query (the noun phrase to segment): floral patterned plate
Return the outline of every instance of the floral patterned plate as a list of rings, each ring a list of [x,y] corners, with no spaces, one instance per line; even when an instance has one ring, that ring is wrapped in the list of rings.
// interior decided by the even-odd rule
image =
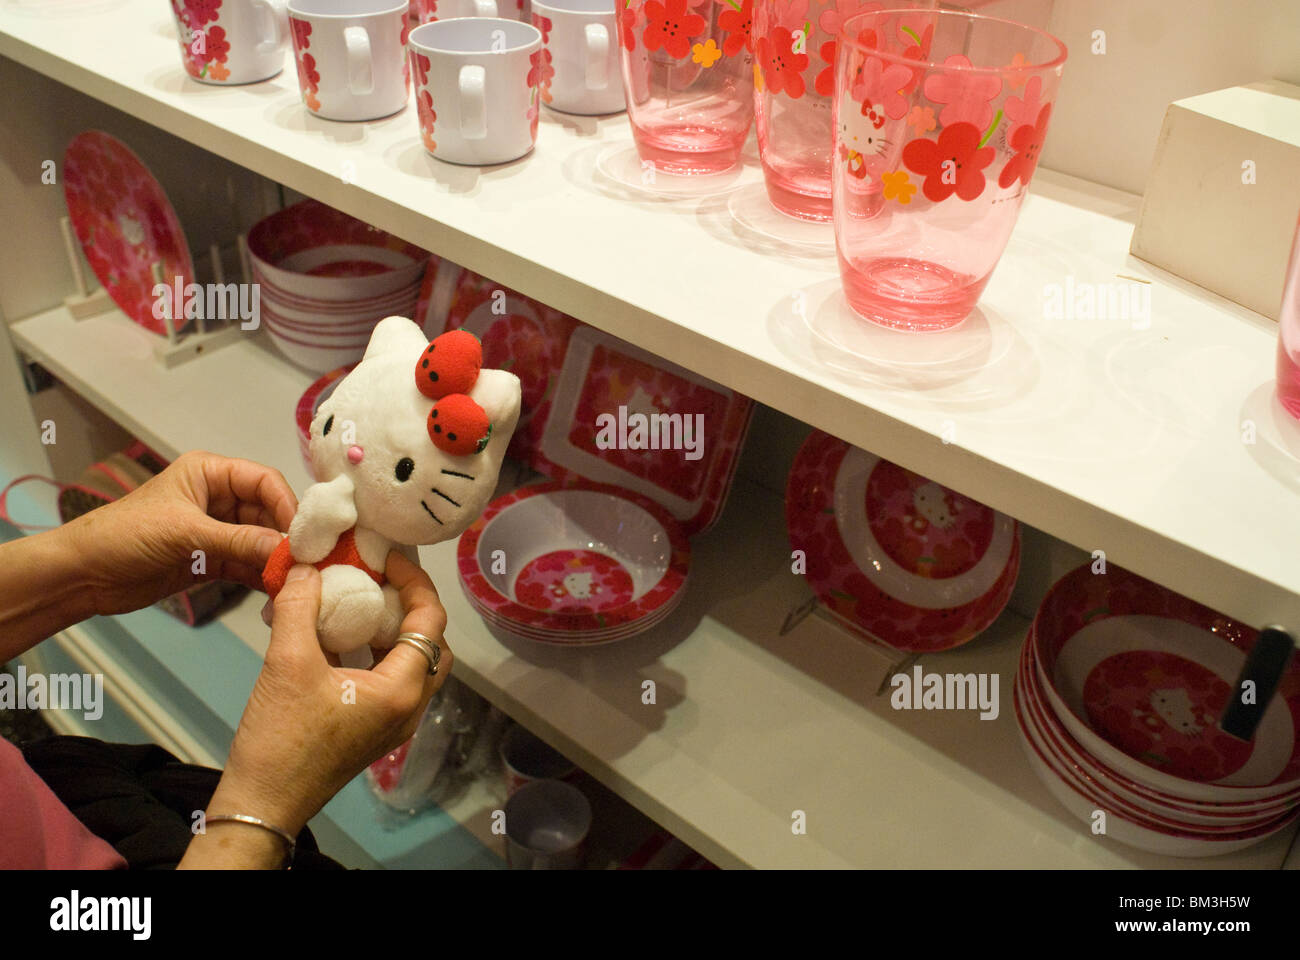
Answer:
[[[495,500],[458,541],[458,563],[462,584],[475,606],[499,621],[543,633],[556,632],[576,639],[644,621],[674,601],[684,586],[689,566],[689,546],[679,525],[656,503],[631,492],[597,484],[553,482],[526,486]]]
[[[1217,723],[1257,634],[1255,630],[1113,564],[1102,575],[1086,563],[1059,580],[1046,595],[1035,618],[1033,634],[1041,692],[1064,727],[1094,757],[1121,774],[1157,790],[1180,797],[1211,802],[1272,799],[1300,788],[1300,663],[1290,665],[1250,744],[1221,732]]]
[[[159,335],[167,331],[163,320],[155,312],[153,264],[161,263],[163,283],[187,285],[194,281],[194,269],[186,237],[163,188],[136,155],[120,141],[105,132],[94,130],[81,133],[69,144],[64,157],[64,190],[69,216],[89,264],[113,300],[134,322]],[[173,326],[179,332],[187,326],[189,318],[177,317]]]
[[[1014,520],[945,487],[819,431],[814,431],[798,452],[787,483],[786,520],[792,546],[805,554],[808,582],[824,606],[854,631],[900,650],[928,652],[949,649],[968,642],[995,621],[1009,599],[1019,570],[1020,531]]]
[[[754,406],[750,399],[593,328],[584,325],[572,333],[536,460],[536,469],[557,479],[576,478],[617,485],[649,497],[667,508],[691,537],[709,528],[721,514]]]

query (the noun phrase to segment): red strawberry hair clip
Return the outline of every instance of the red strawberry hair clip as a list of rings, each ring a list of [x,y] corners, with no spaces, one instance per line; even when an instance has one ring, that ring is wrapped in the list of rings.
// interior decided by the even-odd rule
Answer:
[[[415,367],[415,382],[421,394],[435,401],[426,424],[432,443],[447,454],[459,456],[482,452],[491,436],[491,424],[484,409],[468,395],[478,378],[482,365],[482,347],[477,337],[467,331],[459,329],[441,334],[428,345]]]

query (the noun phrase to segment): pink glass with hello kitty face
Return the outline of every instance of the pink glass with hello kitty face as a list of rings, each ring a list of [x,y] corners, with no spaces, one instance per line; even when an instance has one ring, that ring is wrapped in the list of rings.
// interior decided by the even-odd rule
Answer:
[[[839,28],[854,15],[882,10],[886,5],[878,0],[754,0],[755,122],[760,159],[770,201],[781,212],[800,219],[830,222],[831,216],[832,127],[831,122],[835,58]],[[936,0],[921,0],[911,6],[932,8]]]
[[[891,328],[939,331],[959,324],[973,309],[1007,243],[1042,150],[1067,52],[1063,42],[1042,31],[1009,21],[965,13],[910,9],[867,13],[846,21],[839,39],[833,110],[834,150],[832,192],[837,251],[845,295],[858,315]]]

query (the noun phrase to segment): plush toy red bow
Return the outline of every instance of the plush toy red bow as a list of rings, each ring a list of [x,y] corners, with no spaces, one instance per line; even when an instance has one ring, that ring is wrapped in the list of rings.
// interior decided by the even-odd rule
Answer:
[[[458,456],[481,452],[486,446],[491,436],[492,426],[484,409],[468,395],[478,378],[482,365],[482,349],[478,338],[462,329],[442,333],[428,345],[415,368],[416,385],[421,394],[436,401],[427,418],[427,427],[431,440],[441,451]]]

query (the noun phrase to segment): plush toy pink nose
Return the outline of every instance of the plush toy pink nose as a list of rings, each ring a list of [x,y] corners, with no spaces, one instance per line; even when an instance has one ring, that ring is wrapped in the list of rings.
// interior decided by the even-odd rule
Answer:
[[[349,447],[346,454],[349,462],[355,465],[360,463],[364,456],[364,451],[362,447],[358,445],[354,445]]]

